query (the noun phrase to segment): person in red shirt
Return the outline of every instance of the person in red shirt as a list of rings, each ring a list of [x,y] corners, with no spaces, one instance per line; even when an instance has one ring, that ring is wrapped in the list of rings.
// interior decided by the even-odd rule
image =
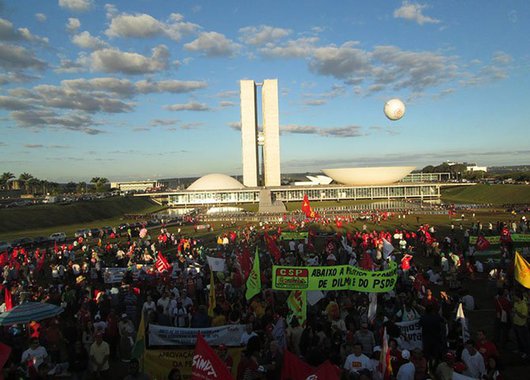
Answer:
[[[485,364],[487,367],[488,362],[491,357],[498,359],[499,355],[498,351],[494,343],[488,340],[487,339],[485,334],[483,330],[478,330],[477,333],[476,348],[482,355],[484,359]]]

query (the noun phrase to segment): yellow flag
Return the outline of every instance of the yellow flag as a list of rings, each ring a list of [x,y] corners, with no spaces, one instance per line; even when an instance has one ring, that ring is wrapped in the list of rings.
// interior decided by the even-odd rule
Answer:
[[[307,305],[306,292],[299,290],[292,290],[287,300],[287,304],[290,310],[290,313],[297,318],[298,321],[301,326],[305,323],[307,311]]]
[[[516,251],[515,256],[515,264],[514,275],[516,280],[522,285],[527,288],[530,288],[530,263],[527,262],[519,252]]]
[[[215,287],[213,271],[210,271],[210,282],[209,297],[208,316],[213,318],[214,314],[214,310],[216,306],[216,302]]]
[[[145,332],[146,329],[144,317],[144,313],[142,312],[141,320],[139,326],[135,343],[132,350],[132,357],[138,359],[140,364],[140,369],[143,370],[144,355],[146,347]]]
[[[246,284],[246,299],[249,300],[253,297],[261,292],[261,276],[259,258],[259,253],[257,247],[256,249],[255,256],[253,266],[251,271],[247,279]]]

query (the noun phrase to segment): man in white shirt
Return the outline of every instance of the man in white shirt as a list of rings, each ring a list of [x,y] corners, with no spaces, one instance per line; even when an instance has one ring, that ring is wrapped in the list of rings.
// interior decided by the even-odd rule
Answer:
[[[157,307],[161,307],[164,313],[164,314],[169,315],[168,312],[168,308],[170,301],[169,292],[167,291],[165,291],[162,297],[158,299],[157,303]]]
[[[48,354],[46,350],[42,345],[41,347],[38,338],[32,338],[30,342],[30,347],[22,353],[21,359],[21,363],[37,368],[44,362],[48,359]]]
[[[246,346],[251,337],[256,336],[258,335],[253,331],[251,322],[250,323],[246,325],[246,331],[242,334],[240,342],[241,346]]]
[[[410,361],[410,352],[407,350],[402,350],[401,355],[405,363],[401,365],[397,374],[397,380],[414,380],[415,376],[415,368],[414,364]]]
[[[462,352],[461,357],[467,368],[463,375],[478,379],[481,379],[484,374],[486,374],[484,359],[481,353],[477,351],[472,340],[468,340]]]
[[[359,374],[361,371],[366,370],[370,371],[372,367],[370,359],[362,353],[362,344],[356,343],[353,347],[353,353],[347,356],[343,368],[353,374]]]

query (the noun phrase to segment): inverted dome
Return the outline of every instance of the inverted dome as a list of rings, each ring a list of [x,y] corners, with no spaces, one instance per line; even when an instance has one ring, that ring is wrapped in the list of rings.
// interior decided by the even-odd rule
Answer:
[[[234,178],[224,174],[215,173],[213,174],[209,174],[199,178],[190,185],[187,190],[199,191],[197,190],[224,190],[239,189],[243,189],[246,187]]]
[[[408,166],[399,166],[395,167],[375,167],[353,168],[322,169],[323,172],[337,182],[342,184],[354,186],[383,185],[388,185],[399,181],[411,172],[416,167]]]

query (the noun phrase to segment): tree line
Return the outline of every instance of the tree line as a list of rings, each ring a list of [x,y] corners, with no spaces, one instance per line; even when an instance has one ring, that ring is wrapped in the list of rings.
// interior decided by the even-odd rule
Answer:
[[[101,177],[93,177],[89,183],[83,181],[79,182],[75,182],[71,181],[64,184],[37,178],[26,172],[22,173],[17,177],[11,172],[4,172],[0,177],[0,190],[18,190],[22,191],[26,194],[39,195],[51,195],[71,193],[83,194],[110,191],[110,184],[107,178]]]

